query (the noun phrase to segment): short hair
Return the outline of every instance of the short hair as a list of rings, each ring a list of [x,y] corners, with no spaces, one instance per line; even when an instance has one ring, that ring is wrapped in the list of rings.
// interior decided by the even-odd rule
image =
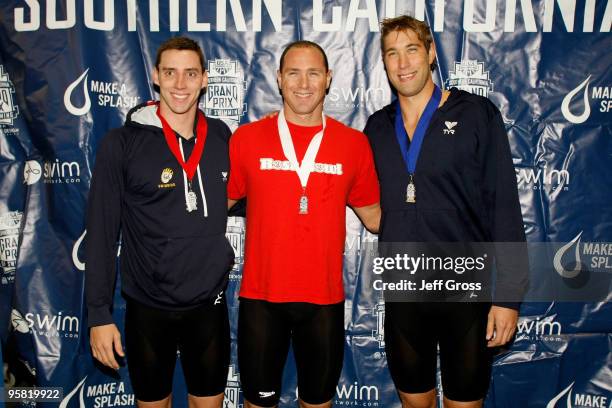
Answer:
[[[206,69],[205,66],[205,58],[203,52],[201,48],[197,42],[187,37],[180,36],[178,37],[173,37],[165,41],[161,44],[157,50],[155,66],[158,69],[161,61],[161,57],[163,52],[169,50],[188,50],[196,52],[200,60],[201,66],[203,73]]]
[[[423,43],[428,53],[433,42],[433,37],[430,28],[428,24],[411,16],[405,15],[395,17],[383,19],[380,25],[380,33],[381,49],[384,55],[385,50],[384,45],[384,41],[387,36],[394,32],[402,31],[405,32],[409,30],[413,31],[416,34],[418,39]],[[430,66],[432,72],[437,66],[435,60]]]
[[[282,53],[280,58],[279,69],[282,72],[285,57],[288,51],[294,48],[313,48],[321,53],[323,57],[324,61],[325,69],[327,71],[329,70],[328,59],[325,52],[322,47],[315,43],[310,41],[304,40],[299,40],[291,43],[286,46]]]

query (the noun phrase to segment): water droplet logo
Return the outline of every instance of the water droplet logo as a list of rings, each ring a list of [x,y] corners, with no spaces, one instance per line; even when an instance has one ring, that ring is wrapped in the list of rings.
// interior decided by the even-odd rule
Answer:
[[[79,383],[61,402],[59,406],[59,408],[66,408],[68,405],[70,401],[76,393],[76,392],[80,390],[79,396],[80,404],[80,408],[86,408],[84,401],[84,395],[83,397],[84,389],[84,384],[87,377],[86,375]]]
[[[580,239],[582,234],[582,230],[577,236],[568,243],[562,246],[556,253],[553,259],[553,265],[558,274],[564,278],[568,278],[570,279],[576,277],[581,272],[582,264],[580,261],[580,255],[579,251],[580,243]],[[565,254],[574,244],[575,246],[575,260],[576,260],[574,268],[570,269],[566,269],[562,263],[562,259]]]
[[[76,116],[80,116],[84,115],[89,112],[91,105],[89,94],[87,88],[87,78],[89,67],[76,80],[67,87],[64,96],[64,104],[68,112]],[[85,101],[82,107],[78,108],[73,105],[71,99],[72,94],[77,87],[82,81],[83,92]]]
[[[568,93],[565,97],[562,102],[561,108],[563,116],[570,122],[576,124],[580,124],[586,121],[590,115],[591,111],[588,98],[588,86],[591,76],[589,75],[583,82],[574,89]],[[583,97],[584,109],[583,113],[579,115],[575,115],[571,112],[569,107],[572,99],[578,93],[583,89],[584,87]]]
[[[34,184],[40,180],[42,173],[41,165],[38,161],[34,160],[29,160],[25,162],[24,173],[24,183],[28,185]]]
[[[78,254],[80,248],[85,236],[87,231],[85,230],[75,243],[72,250],[72,256],[73,262],[75,266],[78,270],[83,271],[85,270],[85,263],[80,261]]]
[[[550,401],[547,405],[546,408],[555,408],[557,402],[562,399],[565,394],[567,394],[566,405],[567,408],[572,408],[571,399],[571,393],[574,382],[572,382],[569,386],[562,391],[556,396],[552,399]]]

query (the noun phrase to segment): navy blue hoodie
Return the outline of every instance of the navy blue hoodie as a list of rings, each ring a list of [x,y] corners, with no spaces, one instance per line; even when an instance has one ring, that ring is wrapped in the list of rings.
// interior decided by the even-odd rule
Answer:
[[[364,130],[370,141],[373,151],[381,188],[381,204],[383,212],[379,238],[381,242],[491,242],[520,243],[526,241],[517,189],[517,184],[507,135],[500,112],[488,99],[453,88],[446,102],[435,111],[425,135],[415,171],[416,203],[406,203],[406,188],[409,182],[409,177],[395,134],[395,102],[371,115]],[[528,266],[526,255],[519,246],[519,253],[496,253],[496,291],[509,301],[494,302],[502,306],[517,308],[527,286]]]
[[[196,172],[192,182],[197,198],[197,210],[190,212],[186,211],[183,170],[167,145],[156,110],[158,106],[144,104],[131,109],[123,127],[110,131],[103,139],[98,149],[89,195],[87,219],[86,290],[89,327],[113,323],[111,312],[116,271],[117,243],[121,234],[121,253],[120,258],[122,291],[126,295],[146,305],[168,310],[185,310],[198,305],[212,298],[225,288],[234,253],[225,236],[227,217],[227,200],[226,185],[229,175],[228,143],[231,132],[221,120],[207,118],[208,130],[203,154],[199,163],[202,185]],[[186,159],[192,152],[195,138],[181,141]],[[204,201],[208,212],[204,214]]]

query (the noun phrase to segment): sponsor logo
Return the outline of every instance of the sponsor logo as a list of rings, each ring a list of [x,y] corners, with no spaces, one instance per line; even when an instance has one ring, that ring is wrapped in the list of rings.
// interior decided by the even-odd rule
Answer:
[[[553,191],[568,191],[570,182],[570,172],[565,169],[558,170],[556,169],[550,169],[546,164],[544,167],[535,169],[531,168],[515,168],[518,187],[523,190],[539,190],[545,187],[549,188]]]
[[[535,319],[532,317],[525,317],[521,316],[518,322],[516,339],[519,340],[539,341],[558,342],[563,341],[562,332],[562,327],[561,323],[554,321],[554,317],[536,317]]]
[[[224,292],[222,290],[221,292],[217,294],[215,299],[213,303],[214,305],[221,304],[222,302]]]
[[[0,216],[0,273],[1,279],[0,284],[8,284],[14,282],[19,238],[19,233],[23,212],[14,211],[1,215]]]
[[[236,369],[234,365],[230,365],[229,368],[226,386],[224,394],[223,408],[240,408],[244,405],[240,403],[240,392],[241,394],[239,374],[235,371]]]
[[[79,252],[83,242],[85,236],[87,232],[88,231],[84,230],[80,237],[77,240],[73,246],[72,253],[72,257],[73,263],[78,270],[83,271],[85,270],[85,262],[82,262],[79,257]]]
[[[455,130],[454,128],[457,124],[457,122],[455,122],[445,121],[444,123],[446,127],[446,129],[443,129],[443,133],[446,134],[453,134],[454,136]]]
[[[78,393],[79,408],[86,408],[90,406],[94,408],[101,408],[123,406],[132,406],[136,403],[134,394],[130,394],[125,392],[126,387],[124,381],[90,385],[86,386],[85,382],[87,378],[86,375],[64,398],[60,404],[59,408],[65,408],[75,405],[69,403],[74,399]],[[88,400],[89,404],[84,403],[86,397]]]
[[[385,309],[385,305],[382,299],[373,307],[373,312],[376,317],[376,328],[372,330],[372,338],[378,342],[380,349],[384,349],[385,345],[384,336],[384,327]],[[378,351],[375,357],[382,358],[382,357]]]
[[[222,172],[221,171],[222,180],[223,182],[227,182],[227,180],[228,172],[226,171]]]
[[[260,170],[269,170],[292,171],[296,171],[296,170],[289,160],[277,160],[270,158],[260,158]],[[314,163],[312,170],[312,172],[319,173],[329,174],[334,175],[343,175],[342,164],[340,163],[333,164],[321,163]]]
[[[476,60],[471,60],[467,59],[459,62],[455,62],[454,66],[454,70],[449,71],[449,76],[446,82],[447,88],[455,87],[477,95],[488,97],[489,92],[493,92],[493,84],[489,77],[489,71],[484,71],[484,63]]]
[[[24,173],[24,183],[28,185],[32,185],[39,181],[42,175],[42,170],[39,162],[35,160],[29,160],[25,162]]]
[[[612,243],[602,242],[581,242],[583,232],[581,231],[570,241],[559,248],[556,252],[553,258],[553,266],[556,272],[562,277],[568,279],[576,278],[583,271],[589,270],[599,272],[610,272],[612,269]],[[563,262],[569,257],[569,262]]]
[[[391,98],[390,89],[381,87],[375,88],[358,87],[352,88],[330,87],[329,91],[324,104],[326,112],[346,112],[351,111],[357,108],[372,106],[374,111],[383,107]]]
[[[18,310],[14,309],[13,309],[11,313],[11,323],[14,330],[20,333],[29,333],[30,329],[28,322],[26,321]]]
[[[18,310],[14,309],[11,314],[11,319],[14,329],[22,333],[32,332],[37,335],[47,337],[79,338],[79,330],[80,322],[77,316],[63,315],[62,311],[57,314],[29,313],[22,315]],[[25,328],[27,325],[27,331]]]
[[[53,161],[45,161],[43,164],[43,182],[46,184],[72,184],[81,182],[80,175],[80,166],[78,162],[72,161],[73,162],[61,161],[56,159]]]
[[[7,125],[12,126],[19,113],[19,109],[17,105],[14,104],[13,95],[15,92],[15,88],[12,82],[10,81],[8,73],[4,73],[4,67],[0,64],[0,125]]]
[[[129,109],[139,104],[140,96],[130,96],[127,91],[127,86],[125,83],[91,80],[89,90],[87,86],[89,69],[88,67],[80,76],[67,87],[64,93],[64,104],[67,111],[73,115],[78,116],[82,116],[90,112],[91,106],[90,92],[97,95],[96,101],[98,106],[107,107]],[[76,106],[72,100],[78,97],[80,92],[83,94],[81,106]]]
[[[572,90],[563,98],[561,106],[561,111],[565,119],[574,124],[580,124],[586,122],[590,116],[591,112],[591,102],[589,99],[589,86],[592,75],[589,75],[585,80]],[[599,100],[599,111],[603,113],[611,112],[612,108],[612,87],[605,87],[600,86],[591,88],[590,100]],[[572,110],[571,105],[574,105],[574,109],[578,109],[579,114],[574,110]],[[575,98],[578,102],[574,102]]]
[[[64,93],[64,103],[66,110],[70,113],[75,116],[81,116],[86,114],[90,111],[91,105],[90,97],[87,88],[87,84],[88,74],[89,68],[87,68],[80,76],[67,87]],[[71,100],[74,92],[80,84],[82,85],[83,101],[82,105],[79,107],[75,106]]]
[[[162,183],[158,185],[158,188],[172,188],[176,187],[176,183],[169,183],[173,176],[173,169],[171,168],[164,168],[162,171],[160,178],[161,182]]]
[[[84,386],[87,376],[86,376],[68,393],[60,403],[59,408],[67,408],[69,403],[76,394],[79,393],[79,408],[86,408],[84,400]]]
[[[259,396],[263,398],[267,398],[275,395],[276,394],[275,391],[263,392],[259,391],[261,392],[258,392]]]
[[[592,394],[593,393],[573,393],[573,389],[575,382],[572,383],[552,398],[545,407],[548,408],[584,408],[588,407],[593,408],[608,408],[611,401],[609,400],[608,396]]]
[[[244,101],[244,96],[246,88],[246,83],[243,73],[239,67],[238,61],[226,59],[216,59],[208,62],[208,84],[204,99],[204,112],[208,116],[225,120],[237,124],[242,116],[247,112],[247,105]]]
[[[244,261],[245,225],[244,218],[240,217],[228,217],[228,222],[226,232],[226,237],[228,240],[234,251],[235,258],[233,267],[231,273],[230,271],[229,279],[233,281],[237,281],[241,279],[240,271]]]
[[[364,407],[379,406],[379,400],[380,396],[378,387],[371,385],[362,385],[356,381],[352,384],[340,384],[336,386],[336,397],[334,401],[334,406],[360,406]]]

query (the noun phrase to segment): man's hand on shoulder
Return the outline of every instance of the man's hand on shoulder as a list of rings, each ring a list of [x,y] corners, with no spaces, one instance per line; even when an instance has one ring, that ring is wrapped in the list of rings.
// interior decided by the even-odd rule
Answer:
[[[488,347],[495,347],[503,345],[509,342],[512,338],[516,329],[518,320],[518,311],[508,308],[493,305],[489,311],[486,334],[487,344]]]
[[[115,357],[115,353],[122,358],[125,355],[121,344],[121,336],[117,326],[113,323],[105,325],[92,327],[90,330],[90,343],[93,356],[104,365],[116,370],[120,367]]]

